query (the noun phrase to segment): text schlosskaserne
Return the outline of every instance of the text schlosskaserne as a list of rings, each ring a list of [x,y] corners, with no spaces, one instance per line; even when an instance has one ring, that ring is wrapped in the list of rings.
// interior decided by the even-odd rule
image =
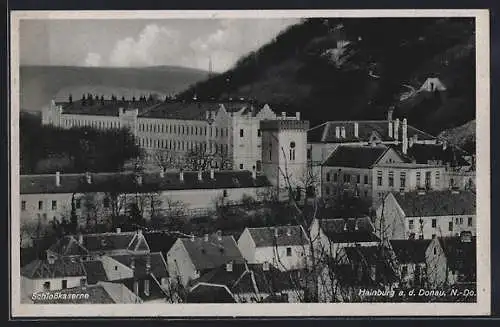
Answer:
[[[88,300],[90,297],[89,293],[72,293],[52,292],[35,292],[34,294],[33,292],[31,299],[34,301],[52,301],[54,300],[63,301]]]

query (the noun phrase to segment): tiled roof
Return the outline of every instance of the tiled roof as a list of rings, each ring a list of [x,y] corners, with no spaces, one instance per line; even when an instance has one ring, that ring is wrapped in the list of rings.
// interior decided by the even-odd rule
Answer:
[[[309,244],[309,240],[304,230],[301,226],[277,226],[275,227],[270,227],[248,228],[248,230],[257,248],[258,247],[283,246],[288,246],[305,245]]]
[[[122,232],[118,233],[82,234],[82,244],[78,243],[79,236],[68,235],[59,240],[59,241],[49,248],[50,251],[63,255],[83,255],[95,252],[104,252],[118,250],[127,250],[134,251],[135,249],[133,241],[138,238],[137,232]]]
[[[373,132],[376,132],[378,136],[380,136],[382,141],[394,141],[394,137],[389,137],[389,122],[386,120],[365,121],[361,120],[359,121],[330,121],[314,127],[308,131],[308,142],[313,143],[335,143],[362,142],[368,142]],[[410,125],[407,125],[407,134],[409,138],[417,134],[418,140],[432,140],[436,138],[425,132],[421,131]],[[336,138],[336,127],[344,127],[346,136],[345,138]],[[354,137],[354,123],[358,122],[358,138]],[[399,131],[398,135],[400,140],[402,135],[402,120],[400,120]]]
[[[252,293],[256,292],[255,286],[260,293],[271,294],[275,292],[280,292],[297,288],[292,281],[290,274],[281,271],[269,264],[269,270],[263,271],[263,264],[233,264],[231,272],[226,270],[226,265],[221,266],[208,272],[192,282],[191,285],[195,285],[198,283],[208,283],[212,284],[225,285],[230,289],[233,294]]]
[[[73,277],[86,276],[86,272],[84,267],[81,262],[75,261],[73,262],[69,260],[56,260],[52,263],[50,263],[46,260],[41,260],[37,259],[28,264],[21,268],[21,275],[28,278],[33,279],[54,278]]]
[[[411,240],[407,239],[405,240],[391,240],[390,243],[398,261],[401,263],[426,263],[426,257],[425,253],[431,241],[427,239],[415,239]]]
[[[361,218],[354,218],[320,219],[319,224],[323,232],[329,239],[332,243],[369,242],[375,242],[380,240],[374,233],[373,223],[372,225],[370,218],[365,216]]]
[[[439,242],[444,251],[447,261],[448,268],[453,271],[457,271],[466,275],[470,279],[471,277],[476,275],[476,237],[472,237],[471,242],[463,242],[460,237],[438,237]]]
[[[198,284],[188,293],[186,302],[189,303],[235,303],[237,302],[234,298],[231,292],[226,287],[217,285],[212,285]]]
[[[180,239],[184,246],[193,264],[200,272],[218,267],[228,262],[244,262],[244,260],[233,236],[223,236],[219,239],[217,235],[210,235],[207,242],[204,237],[182,238]]]
[[[324,166],[335,167],[369,168],[373,166],[385,153],[389,148],[386,146],[381,145],[379,146],[339,146],[334,150],[323,164]]]
[[[144,232],[144,236],[150,248],[150,252],[161,252],[166,258],[166,255],[177,239],[178,237],[177,233],[173,233],[165,230],[163,231],[158,231]]]
[[[55,105],[61,105],[63,109],[63,114],[95,115],[104,116],[118,116],[119,108],[130,109],[139,109],[139,113],[154,105],[152,103],[148,103],[139,101],[134,102],[130,101],[114,101],[107,99],[102,103],[100,100],[93,100],[93,105],[89,105],[89,102],[84,106],[81,100],[76,100],[71,103],[65,102],[59,102]]]
[[[202,181],[198,181],[198,172],[186,171],[184,174],[184,181],[180,182],[180,173],[166,173],[162,179],[158,173],[146,173],[142,175],[142,185],[138,185],[135,174],[131,173],[102,173],[92,174],[91,179],[91,184],[86,183],[85,174],[60,174],[60,186],[56,186],[56,179],[55,175],[22,175],[20,179],[21,194],[67,193],[108,192],[119,190],[120,192],[127,193],[160,191],[175,190],[198,189],[246,188],[270,186],[270,183],[265,176],[259,174],[254,181],[251,171],[218,171],[214,172],[214,180],[210,179],[210,173],[205,171],[202,175]]]
[[[476,215],[476,195],[469,191],[447,191],[435,191],[421,192],[415,191],[401,194],[399,193],[392,193],[407,217],[449,216],[450,215]]]
[[[162,299],[166,299],[167,295],[164,291],[159,284],[157,279],[149,275],[140,279],[132,278],[111,281],[114,283],[122,284],[126,287],[132,292],[134,292],[134,283],[137,282],[138,290],[138,294],[135,294],[145,302],[153,300]],[[149,280],[149,295],[145,291],[145,280]]]
[[[163,256],[161,252],[155,252],[157,253],[137,254],[115,255],[111,256],[112,258],[129,267],[131,267],[133,262],[135,267],[134,272],[134,277],[141,278],[150,274],[147,271],[147,261],[149,256],[150,264],[150,273],[154,275],[158,279],[164,278],[169,276],[167,266]]]
[[[444,164],[448,163],[452,166],[469,166],[469,164],[463,157],[464,153],[452,146],[448,146],[447,148],[443,150],[443,145],[425,144],[414,144],[408,148],[407,154],[407,158],[414,159],[416,163],[421,164],[426,164],[430,161],[440,161]]]
[[[108,278],[102,262],[98,260],[95,260],[91,261],[83,261],[82,263],[85,268],[87,278],[87,282],[90,284],[96,284],[97,282],[104,281],[108,281]]]

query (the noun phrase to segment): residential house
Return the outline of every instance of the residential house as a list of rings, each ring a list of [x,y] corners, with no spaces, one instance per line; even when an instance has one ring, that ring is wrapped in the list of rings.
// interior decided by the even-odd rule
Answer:
[[[282,271],[291,270],[302,269],[307,266],[309,258],[310,241],[302,226],[278,226],[274,227],[246,228],[238,239],[238,246],[243,256],[247,262],[252,264],[257,263],[261,264],[268,262]]]
[[[462,232],[460,236],[444,237],[434,237],[427,249],[426,253],[428,270],[427,273],[429,284],[435,287],[442,286],[466,284],[475,285],[477,273],[476,256],[476,237],[469,232]]]
[[[321,261],[328,257],[332,260],[342,258],[345,254],[343,250],[344,247],[365,246],[375,246],[379,244],[380,240],[375,234],[375,229],[369,217],[365,215],[360,214],[356,215],[349,215],[345,217],[336,215],[336,218],[315,218],[309,228],[310,237],[313,241],[315,253],[314,253],[316,261]]]
[[[62,290],[77,287],[82,285],[86,285],[87,281],[86,272],[82,263],[73,259],[57,259],[49,258],[45,260],[37,259],[22,267],[21,270],[21,294],[23,299],[29,299],[33,293],[40,292],[46,292],[52,290]]]
[[[389,193],[377,210],[376,226],[382,226],[376,231],[381,239],[431,239],[435,237],[456,236],[465,231],[470,231],[474,236],[476,232],[476,195],[469,191],[425,191],[421,190],[407,193]]]
[[[100,282],[94,285],[89,285],[84,287],[80,286],[56,291],[51,291],[35,294],[29,303],[42,304],[136,304],[143,303],[141,299],[128,289],[122,284],[106,282]]]
[[[229,263],[208,272],[192,282],[189,290],[195,290],[201,286],[211,286],[215,288],[220,288],[228,291],[237,303],[256,303],[263,302],[270,297],[281,299],[281,302],[299,303],[305,293],[300,289],[301,281],[293,279],[293,275],[279,270],[267,262],[263,264]]]
[[[237,303],[237,302],[232,293],[226,285],[212,284],[208,284],[200,282],[195,284],[189,291],[187,294],[185,302],[188,303]]]
[[[265,176],[257,175],[256,171],[216,171],[212,169],[208,171],[193,171],[132,173],[61,174],[49,175],[21,175],[20,193],[21,223],[26,224],[38,224],[45,226],[54,220],[60,221],[64,218],[68,221],[73,208],[81,224],[86,224],[88,219],[101,223],[107,222],[115,216],[127,214],[132,205],[136,205],[144,218],[148,219],[156,215],[167,214],[186,215],[191,216],[204,215],[215,210],[218,203],[223,200],[227,203],[240,203],[245,195],[260,201],[271,185]]]
[[[394,253],[394,260],[398,267],[399,287],[422,287],[426,286],[427,280],[427,261],[426,252],[432,240],[426,239],[414,239],[412,240],[390,240],[390,246]]]
[[[179,238],[167,253],[167,264],[172,283],[178,283],[185,287],[191,280],[196,279],[208,271],[230,262],[237,263],[243,263],[245,259],[243,257],[233,236],[223,236],[219,231],[216,234],[206,235],[199,237],[192,236],[187,238]]]

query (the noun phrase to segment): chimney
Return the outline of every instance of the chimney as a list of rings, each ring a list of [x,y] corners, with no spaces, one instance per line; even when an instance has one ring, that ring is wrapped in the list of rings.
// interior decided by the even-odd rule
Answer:
[[[358,122],[354,122],[354,137],[357,138],[359,137],[359,124]]]
[[[359,230],[358,221],[358,219],[355,219],[355,229],[356,231]]]
[[[52,256],[48,256],[47,259],[48,264],[52,265],[53,264],[55,263],[55,258]]]
[[[121,228],[117,227],[116,229],[116,233],[119,234],[121,233]]]
[[[184,173],[182,167],[180,170],[179,176],[180,182],[184,182]]]
[[[233,264],[232,262],[228,262],[227,264],[226,262],[226,271],[228,272],[232,272],[233,270]]]
[[[286,119],[286,112],[281,112],[281,115],[282,119]]]
[[[132,256],[130,264],[130,268],[133,270],[135,270],[135,258],[133,257]]]
[[[198,181],[202,181],[203,180],[202,175],[202,173],[201,168],[198,172]]]
[[[407,126],[407,120],[408,119],[404,118],[402,124],[402,150],[405,155],[407,153],[408,145]]]
[[[92,182],[92,180],[90,172],[86,172],[85,175],[87,184],[91,184]]]
[[[204,237],[205,242],[208,242],[209,240],[209,234],[205,234]]]
[[[335,128],[335,135],[337,139],[340,138],[340,128],[341,127],[337,126]]]
[[[256,168],[254,165],[252,168],[252,177],[255,181],[256,177]]]
[[[388,109],[387,114],[387,120],[390,122],[392,122],[393,118],[394,107],[392,106]]]
[[[191,235],[190,238],[193,243],[195,240],[195,236],[193,235]]]
[[[291,228],[289,225],[287,228],[287,233],[286,231],[287,236],[291,236],[292,232],[291,234]]]
[[[269,271],[270,267],[268,266],[270,266],[269,262],[266,261],[264,262],[262,267],[263,271]]]
[[[296,119],[299,120],[300,120],[300,112],[296,112]]]
[[[143,179],[142,175],[138,175],[140,174],[136,175],[136,181],[137,185],[141,186],[143,181]]]
[[[216,234],[218,241],[222,241],[222,234],[221,230],[217,230]]]
[[[397,119],[393,121],[394,125],[393,132],[393,136],[395,140],[399,140],[399,131],[400,121],[398,117]]]
[[[165,169],[162,167],[160,170],[160,178],[164,178],[165,173]]]
[[[146,257],[146,262],[145,266],[146,270],[146,274],[149,274],[151,270],[151,258],[149,254]]]
[[[215,179],[214,174],[214,168],[210,168],[210,179],[213,179],[211,180]]]
[[[56,185],[58,188],[61,184],[60,179],[60,173],[61,172],[57,171],[55,176],[56,178]]]
[[[447,148],[447,142],[445,139],[442,144],[443,146],[443,150],[446,150]]]
[[[388,123],[388,134],[389,138],[393,138],[394,134],[393,133],[393,123],[394,122],[390,121]]]
[[[210,119],[210,113],[211,112],[207,111],[205,113],[205,119],[208,120]]]
[[[346,131],[344,126],[342,126],[341,129],[341,136],[342,138],[346,138]]]
[[[80,232],[80,234],[78,234],[78,243],[81,245],[83,245],[83,236]]]
[[[134,282],[134,294],[137,296],[139,296],[139,283],[136,279]]]

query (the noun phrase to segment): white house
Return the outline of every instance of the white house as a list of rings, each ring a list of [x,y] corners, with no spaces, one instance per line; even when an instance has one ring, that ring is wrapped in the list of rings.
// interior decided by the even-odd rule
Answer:
[[[278,226],[276,227],[246,228],[245,229],[238,240],[238,246],[243,256],[248,263],[270,263],[281,271],[300,269],[305,268],[308,263],[309,257],[310,242],[308,237],[302,226]]]
[[[241,254],[236,242],[233,236],[224,236],[219,232],[213,235],[206,235],[202,237],[178,238],[167,254],[167,264],[170,277],[173,283],[180,282],[184,287],[191,281],[198,278],[203,274],[210,270],[221,266],[227,263],[243,263],[244,259]]]
[[[389,193],[377,210],[377,216],[375,226],[381,226],[376,230],[379,237],[385,239],[431,239],[435,237],[459,236],[462,231],[470,231],[474,236],[476,232],[476,197],[474,193],[467,191],[446,190],[448,191],[418,191],[406,193]]]

